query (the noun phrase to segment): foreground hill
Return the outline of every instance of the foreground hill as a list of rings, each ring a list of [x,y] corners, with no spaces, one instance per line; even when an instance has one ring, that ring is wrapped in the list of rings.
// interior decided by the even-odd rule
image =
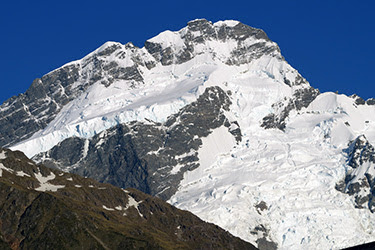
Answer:
[[[108,184],[99,183],[91,179],[47,168],[42,165],[37,165],[21,153],[0,148],[0,249],[155,249],[257,249],[251,245],[231,235],[217,226],[204,222],[189,212],[180,210],[157,198],[152,197],[134,189],[121,189]]]

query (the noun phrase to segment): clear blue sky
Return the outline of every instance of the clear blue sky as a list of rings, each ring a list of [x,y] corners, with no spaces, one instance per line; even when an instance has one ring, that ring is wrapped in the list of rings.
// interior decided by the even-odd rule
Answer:
[[[273,41],[278,43],[285,58],[296,69],[315,87],[323,91],[339,91],[339,93],[351,94],[356,93],[366,99],[375,96],[374,78],[375,58],[374,46],[375,36],[375,1],[348,1],[344,0],[308,1],[286,0],[253,1],[249,0],[239,1],[213,1],[209,0],[171,1],[98,1],[94,0],[90,1],[25,1],[1,1],[0,6],[0,28],[1,32],[0,43],[1,52],[0,69],[1,80],[0,103],[14,95],[25,92],[35,78],[40,77],[70,61],[81,58],[107,41],[126,43],[130,41],[141,48],[146,40],[165,30],[180,30],[190,19],[203,18],[214,22],[219,20],[234,19],[254,27],[263,29]]]

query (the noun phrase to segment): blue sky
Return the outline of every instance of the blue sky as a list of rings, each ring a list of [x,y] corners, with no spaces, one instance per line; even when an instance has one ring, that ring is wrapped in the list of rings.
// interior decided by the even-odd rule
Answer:
[[[33,80],[70,61],[81,58],[107,41],[126,43],[130,41],[141,48],[146,40],[165,30],[178,30],[185,26],[188,21],[198,18],[204,18],[214,22],[219,20],[234,19],[254,27],[263,29],[273,41],[278,43],[286,60],[306,78],[312,86],[324,91],[335,91],[346,94],[356,93],[366,99],[375,96],[374,79],[373,75],[375,64],[375,51],[373,47],[375,39],[375,28],[374,1],[333,1],[299,1],[295,0],[275,1],[271,0],[267,1],[202,1],[94,1],[20,1],[1,1],[0,6],[0,46],[2,50],[0,64],[1,84],[0,103],[13,96],[26,91]]]

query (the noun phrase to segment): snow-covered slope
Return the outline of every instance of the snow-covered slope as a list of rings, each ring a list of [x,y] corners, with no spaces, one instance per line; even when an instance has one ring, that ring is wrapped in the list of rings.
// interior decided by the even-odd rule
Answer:
[[[112,152],[132,146],[131,153],[136,156],[135,168],[145,171],[133,178],[145,180],[150,193],[159,194],[160,188],[169,188],[150,182],[173,183],[173,193],[168,193],[170,203],[194,213],[203,219],[217,224],[234,234],[263,248],[298,249],[335,249],[375,240],[375,225],[372,205],[363,202],[372,202],[373,175],[375,163],[374,150],[369,145],[375,145],[375,103],[372,98],[366,102],[356,96],[349,97],[332,93],[320,93],[283,59],[276,44],[269,40],[263,31],[252,28],[235,21],[222,21],[213,24],[205,20],[194,20],[178,32],[166,31],[147,41],[144,48],[137,48],[130,44],[107,43],[81,60],[62,66],[78,68],[78,80],[71,83],[69,89],[82,89],[73,93],[77,95],[51,116],[51,121],[27,139],[20,141],[10,148],[21,150],[30,156],[52,149],[38,156],[40,161],[48,161],[69,171],[67,164],[73,157],[63,155],[63,148],[73,144],[73,139],[64,145],[64,138],[80,137],[78,150],[72,151],[77,170],[82,163],[81,175],[100,176],[102,182],[113,180],[110,172],[122,173],[110,167],[101,171],[88,169],[95,153],[95,163],[100,163],[104,152]],[[220,124],[206,128],[198,122],[211,122],[216,120],[195,120],[191,117],[210,113],[208,104],[212,97],[205,91],[211,87],[231,99],[231,105],[213,114],[225,116],[227,127]],[[150,134],[151,139],[146,139],[138,131],[159,131],[162,136]],[[177,131],[180,137],[175,137],[175,142],[167,147],[170,135]],[[240,129],[241,139],[236,141],[231,129]],[[151,163],[165,161],[173,165],[164,166]],[[366,149],[366,158],[357,158]],[[189,146],[185,145],[184,131],[187,135]],[[112,136],[122,130],[120,138]],[[122,158],[110,158],[108,162],[118,159],[127,162]],[[134,125],[131,121],[139,121],[141,125]],[[177,179],[169,179],[177,174],[181,176]],[[116,129],[112,128],[119,124],[126,124]],[[159,157],[164,160],[158,161],[151,157]],[[204,104],[204,112],[198,109]],[[1,107],[4,111],[10,104]],[[186,167],[193,162],[195,167]],[[149,172],[151,167],[160,167]],[[126,137],[128,145],[121,139]],[[367,184],[362,184],[367,177]]]
[[[367,209],[354,209],[355,201],[351,197],[336,190],[336,184],[345,179],[348,168],[346,150],[348,142],[361,134],[365,134],[373,144],[375,115],[373,106],[356,106],[352,98],[332,93],[324,93],[319,96],[306,108],[291,113],[284,132],[275,129],[269,130],[259,129],[259,123],[252,121],[257,112],[247,114],[239,111],[240,106],[232,105],[232,112],[236,114],[243,135],[242,142],[231,150],[217,158],[216,162],[209,166],[186,173],[178,191],[169,201],[180,208],[189,210],[206,220],[214,222],[238,236],[254,243],[264,237],[277,243],[280,249],[337,249],[375,240],[375,228],[374,215]],[[366,166],[373,174],[375,164],[369,161]],[[243,98],[235,94],[234,98]]]

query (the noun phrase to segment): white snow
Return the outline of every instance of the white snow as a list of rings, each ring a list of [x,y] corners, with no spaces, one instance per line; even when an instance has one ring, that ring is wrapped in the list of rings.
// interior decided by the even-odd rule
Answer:
[[[30,175],[22,171],[17,171],[16,174],[18,176],[23,177],[27,176],[25,177],[32,177]]]
[[[191,151],[187,153],[182,154],[175,157],[176,160],[179,160],[189,156],[195,155],[194,154],[197,152],[193,149],[191,149]]]
[[[202,138],[202,145],[198,151],[198,155],[200,167],[193,171],[189,171],[184,174],[184,178],[180,184],[181,187],[188,186],[193,182],[199,180],[201,176],[204,176],[204,174],[210,166],[212,166],[218,159],[223,158],[228,156],[231,150],[236,143],[234,136],[228,131],[228,128],[222,126],[212,131],[206,138]],[[175,168],[171,172],[176,172]]]
[[[6,171],[12,173],[13,173],[13,170],[5,167],[1,162],[0,165],[0,177],[2,177],[2,173],[4,169]]]
[[[53,172],[49,172],[51,173],[47,176],[43,176],[40,172],[34,174],[35,178],[40,182],[40,187],[34,189],[37,191],[47,192],[46,191],[56,192],[57,190],[65,187],[65,185],[56,185],[49,183],[48,182],[52,180],[56,177]]]
[[[4,151],[0,152],[0,160],[6,159],[6,153],[7,152]]]
[[[87,139],[86,138],[84,145],[82,155],[82,159],[86,157],[89,149],[89,142],[91,142]]]
[[[143,217],[143,214],[139,212],[138,205],[143,201],[137,202],[132,196],[128,195],[128,203],[124,209],[125,210],[130,209],[128,208],[133,207],[137,210],[140,217]],[[124,217],[126,214],[127,213],[124,213]],[[125,189],[124,191],[126,191]]]
[[[231,109],[231,113],[239,122],[243,136],[241,143],[230,150],[230,156],[217,157],[215,162],[205,163],[206,155],[210,156],[210,150],[200,155],[203,164],[193,171],[185,174],[178,191],[169,201],[173,205],[191,211],[205,220],[217,224],[235,235],[255,244],[258,237],[250,232],[260,223],[270,230],[270,238],[277,243],[280,249],[333,249],[348,247],[353,245],[375,240],[374,232],[375,228],[374,215],[367,209],[359,210],[354,208],[353,202],[349,196],[335,190],[335,184],[346,176],[346,156],[342,149],[347,147],[348,142],[363,133],[374,141],[374,126],[364,126],[375,120],[375,107],[353,105],[353,99],[332,93],[325,93],[318,97],[309,107],[298,112],[292,111],[284,132],[277,130],[264,130],[259,125],[267,110],[262,108],[267,99],[276,95],[279,90],[275,84],[267,90],[260,92],[260,85],[250,89],[241,81],[237,81],[235,85],[228,81],[228,86],[236,86],[239,91],[234,91],[234,104]],[[268,209],[259,214],[254,206],[263,200],[267,205]],[[244,79],[248,84],[253,83]],[[288,93],[283,91],[282,95]]]
[[[173,175],[177,174],[184,165],[178,164],[176,165],[171,169],[170,174]]]
[[[240,21],[232,20],[226,20],[222,21],[218,21],[214,23],[214,26],[220,26],[225,25],[231,27],[232,27],[236,26],[239,22]]]
[[[169,47],[171,46],[176,48],[179,50],[183,47],[185,46],[183,40],[178,32],[173,32],[168,30],[161,33],[153,38],[148,40],[149,42],[158,43],[164,48]]]
[[[105,205],[101,206],[106,210],[110,211],[114,211],[116,209],[106,207]]]

